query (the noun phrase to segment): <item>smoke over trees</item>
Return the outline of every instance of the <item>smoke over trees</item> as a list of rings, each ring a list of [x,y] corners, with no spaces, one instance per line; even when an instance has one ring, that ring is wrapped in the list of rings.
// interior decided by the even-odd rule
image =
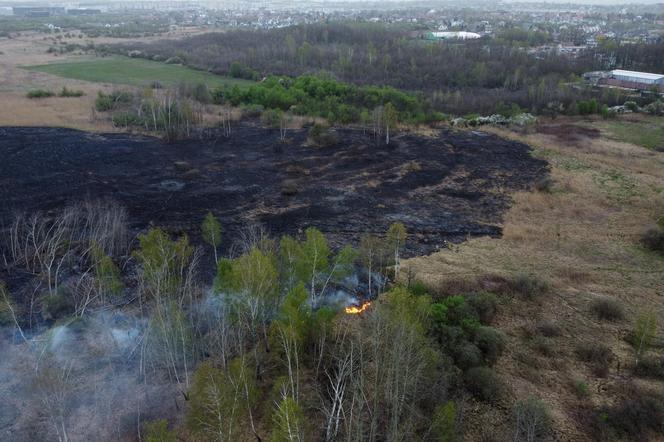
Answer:
[[[461,342],[478,342],[478,350],[494,362],[502,348],[488,348],[477,339],[490,327],[480,325],[478,313],[461,300],[446,304],[398,285],[385,292],[386,276],[399,271],[399,252],[407,239],[405,226],[396,223],[382,236],[364,236],[359,251],[347,246],[334,250],[320,231],[310,227],[300,239],[286,236],[275,242],[260,229],[249,228],[226,256],[216,256],[216,276],[211,288],[201,275],[202,251],[185,236],[175,237],[156,227],[138,235],[130,253],[125,211],[111,203],[83,203],[53,215],[18,216],[8,231],[4,253],[9,284],[1,286],[2,352],[0,385],[15,392],[0,415],[25,440],[74,440],[100,437],[128,440],[171,440],[175,438],[224,441],[247,440],[296,441],[313,440],[403,440],[431,433],[431,413],[451,399],[450,375],[458,369],[454,350],[440,344],[440,334],[464,323]],[[201,225],[208,247],[220,248],[220,227],[209,214]],[[342,312],[349,302],[369,301],[355,315]]]

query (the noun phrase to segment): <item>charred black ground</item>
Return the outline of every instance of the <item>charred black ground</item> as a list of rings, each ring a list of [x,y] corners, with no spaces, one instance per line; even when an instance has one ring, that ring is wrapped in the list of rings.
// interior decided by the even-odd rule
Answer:
[[[339,142],[334,146],[319,148],[307,146],[307,130],[289,130],[286,143],[280,143],[277,131],[245,124],[234,128],[233,136],[167,144],[155,138],[122,134],[94,134],[62,128],[0,128],[0,218],[5,224],[15,211],[53,210],[80,199],[112,198],[126,206],[136,229],[156,224],[175,232],[186,232],[195,236],[205,213],[210,210],[219,217],[225,230],[227,245],[243,227],[253,223],[264,225],[273,235],[294,234],[310,226],[316,226],[330,237],[333,243],[356,241],[363,232],[383,233],[392,222],[402,221],[412,235],[408,253],[428,253],[450,241],[478,235],[500,235],[502,217],[509,204],[511,192],[529,188],[536,179],[546,173],[546,162],[532,157],[528,146],[484,133],[443,131],[433,138],[408,134],[397,137],[390,146],[378,146],[361,130],[337,130]]]

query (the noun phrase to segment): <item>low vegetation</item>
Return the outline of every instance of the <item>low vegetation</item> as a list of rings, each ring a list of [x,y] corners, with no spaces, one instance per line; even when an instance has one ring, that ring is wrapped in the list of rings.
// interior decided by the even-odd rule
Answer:
[[[181,82],[194,83],[203,83],[212,88],[227,85],[248,85],[252,82],[220,76],[178,65],[135,58],[115,56],[111,57],[98,58],[82,61],[59,62],[41,65],[27,66],[28,70],[47,73],[61,77],[94,82],[139,86],[145,87],[151,85],[154,81],[158,81],[165,86],[174,86]]]
[[[52,97],[56,95],[53,91],[42,89],[35,89],[27,92],[26,97],[32,99],[47,98]]]
[[[388,87],[355,86],[351,84],[321,77],[307,75],[292,79],[287,77],[271,77],[264,81],[246,88],[237,87],[217,89],[213,93],[214,101],[219,104],[229,103],[234,106],[247,105],[260,105],[267,109],[279,109],[283,111],[291,111],[296,114],[325,118],[332,123],[363,123],[367,125],[380,116],[376,115],[376,109],[391,104],[396,114],[394,120],[410,123],[423,123],[443,119],[441,114],[432,112],[423,98],[410,95]]]

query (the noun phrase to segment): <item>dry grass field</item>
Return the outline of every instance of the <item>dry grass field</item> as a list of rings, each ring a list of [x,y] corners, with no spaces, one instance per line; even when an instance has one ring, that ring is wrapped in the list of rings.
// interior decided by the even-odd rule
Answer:
[[[409,260],[407,266],[414,278],[422,281],[434,291],[450,292],[472,290],[491,290],[492,286],[520,275],[530,275],[548,283],[551,289],[536,300],[529,301],[510,296],[504,297],[497,326],[508,335],[507,355],[500,360],[497,369],[511,387],[511,400],[537,396],[551,408],[558,440],[588,440],[587,421],[583,409],[610,405],[620,391],[632,382],[646,389],[664,391],[662,384],[633,379],[630,368],[634,363],[634,350],[626,340],[640,312],[655,311],[660,321],[658,335],[664,335],[664,259],[642,248],[639,243],[640,236],[664,214],[664,153],[586,133],[572,119],[545,123],[536,134],[522,135],[498,129],[487,129],[502,136],[525,142],[534,147],[536,155],[550,162],[553,185],[549,191],[524,192],[514,195],[514,204],[504,221],[504,236],[499,239],[482,238],[473,240],[429,256]],[[605,377],[598,377],[589,365],[578,360],[575,350],[582,345],[596,346],[601,343],[608,345],[615,356]],[[474,404],[467,413],[478,418],[487,411],[498,427],[490,429],[501,441],[501,431],[507,432],[512,418],[506,403],[504,408],[486,410],[483,405]],[[590,308],[594,302],[605,298],[617,301],[625,310],[625,320],[612,322],[599,320]],[[470,421],[470,441],[483,438],[480,421],[487,424],[484,417]],[[544,337],[538,332],[551,323],[560,330],[557,337]],[[574,384],[587,384],[587,396],[580,398]]]
[[[54,39],[42,33],[24,32],[20,36],[9,39],[0,37],[0,95],[2,102],[0,109],[0,126],[42,126],[67,127],[100,132],[116,131],[108,118],[93,117],[94,100],[98,91],[109,92],[119,86],[108,83],[101,83],[64,78],[41,72],[23,69],[27,66],[90,60],[93,56],[80,54],[76,52],[55,55],[47,53],[48,48],[56,45]],[[57,92],[64,87],[85,92],[83,97],[28,99],[25,94],[32,89],[46,89]],[[71,32],[71,38],[59,40],[63,43],[84,44],[90,40],[96,45],[131,41],[127,39],[109,38],[79,39],[76,32]],[[140,38],[143,42],[165,38],[179,38],[207,31],[203,30],[170,31],[167,35]]]

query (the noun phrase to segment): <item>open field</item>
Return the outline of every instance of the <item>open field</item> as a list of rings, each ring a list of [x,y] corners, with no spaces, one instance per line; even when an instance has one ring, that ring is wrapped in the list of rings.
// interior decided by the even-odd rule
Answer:
[[[98,132],[111,132],[116,131],[109,119],[99,119],[92,110],[94,106],[94,101],[98,91],[109,92],[119,87],[117,84],[96,82],[66,78],[42,72],[24,69],[25,66],[44,65],[54,63],[78,63],[90,60],[92,56],[81,54],[77,51],[64,54],[54,54],[46,52],[52,45],[69,43],[84,44],[90,42],[96,44],[109,44],[121,41],[126,42],[135,40],[104,37],[89,39],[79,39],[76,32],[72,32],[72,37],[56,43],[55,39],[42,33],[26,32],[9,39],[0,37],[0,92],[3,104],[0,108],[0,126],[35,126],[66,127]],[[33,89],[44,89],[59,92],[63,87],[83,91],[87,95],[76,98],[64,98],[54,97],[36,100],[27,98],[26,93]],[[193,32],[205,32],[203,29],[168,33],[169,38],[181,38]],[[151,41],[162,37],[155,36],[135,39],[137,41]],[[122,88],[132,88],[137,86],[126,85]],[[178,66],[162,65],[173,68]],[[207,74],[195,72],[204,76]],[[110,60],[100,58],[96,60]]]
[[[606,133],[607,137],[615,140],[634,144],[648,148],[664,151],[664,124],[661,117],[641,115],[628,115],[614,120],[599,120],[593,123],[593,125]]]
[[[225,85],[242,85],[251,84],[250,81],[224,77],[205,72],[195,70],[180,65],[168,64],[141,59],[115,56],[113,57],[95,58],[78,61],[59,62],[40,65],[27,66],[26,69],[72,79],[102,83],[121,84],[145,87],[156,81],[165,86],[172,86],[181,82],[190,83],[205,83],[209,88],[213,88]]]
[[[585,121],[560,119],[554,122],[545,122],[538,134],[520,135],[498,129],[487,129],[501,135],[527,143],[535,148],[535,154],[549,162],[554,183],[550,191],[516,193],[513,207],[507,213],[502,239],[476,238],[433,255],[409,260],[406,265],[413,278],[424,281],[434,292],[453,293],[490,290],[519,275],[529,275],[549,283],[552,290],[535,300],[527,301],[515,296],[504,296],[497,326],[508,335],[507,355],[498,362],[498,370],[512,388],[511,400],[537,396],[551,408],[557,432],[555,440],[575,441],[588,440],[590,428],[599,422],[599,412],[588,412],[614,403],[633,381],[640,388],[662,392],[662,383],[632,377],[634,350],[626,341],[637,316],[643,311],[654,311],[660,320],[658,334],[660,341],[664,334],[661,320],[664,316],[664,258],[646,250],[639,243],[640,236],[664,214],[664,154],[630,144],[614,141],[584,128]],[[504,411],[508,406],[489,409],[483,404],[472,404],[468,440],[508,440],[510,417]],[[608,345],[614,357],[605,376],[597,375],[591,366],[579,360],[575,349],[584,344],[595,346],[600,343]],[[625,308],[626,318],[618,322],[602,321],[591,311],[592,303],[603,298],[613,299]],[[574,386],[577,381],[588,385],[588,397],[579,397]],[[548,337],[537,332],[551,324],[559,330],[557,336]],[[482,439],[486,427],[490,428],[494,439]],[[661,347],[652,354],[663,354]]]

